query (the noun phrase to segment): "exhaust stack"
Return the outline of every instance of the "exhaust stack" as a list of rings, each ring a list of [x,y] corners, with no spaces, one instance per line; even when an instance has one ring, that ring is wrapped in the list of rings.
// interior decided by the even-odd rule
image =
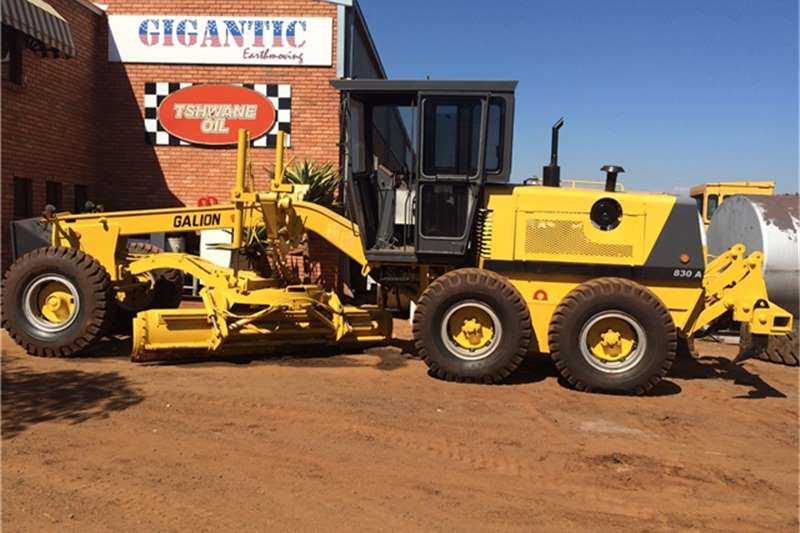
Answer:
[[[558,145],[559,129],[564,125],[564,120],[562,116],[552,127],[551,154],[550,164],[543,167],[543,179],[542,183],[544,186],[555,187],[560,187],[560,168],[558,164]]]

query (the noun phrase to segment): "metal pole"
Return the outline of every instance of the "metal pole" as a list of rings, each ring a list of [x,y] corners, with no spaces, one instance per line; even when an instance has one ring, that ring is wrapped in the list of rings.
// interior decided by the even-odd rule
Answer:
[[[238,134],[237,165],[235,186],[232,192],[232,201],[235,206],[234,216],[233,239],[232,246],[235,252],[241,248],[243,239],[243,216],[244,206],[241,198],[244,191],[246,168],[249,143],[249,132],[245,129],[239,129]]]
[[[275,160],[275,164],[273,182],[273,190],[279,189],[282,185],[284,173],[283,158],[284,160],[284,139],[285,133],[282,131],[278,131],[276,137]]]

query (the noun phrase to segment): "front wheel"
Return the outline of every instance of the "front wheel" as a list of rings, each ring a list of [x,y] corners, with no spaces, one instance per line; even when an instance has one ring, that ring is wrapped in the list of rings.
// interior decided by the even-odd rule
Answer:
[[[676,330],[669,311],[652,291],[630,280],[618,278],[599,278],[582,284],[571,291],[556,308],[550,325],[548,339],[552,359],[565,380],[578,390],[643,394],[651,389],[664,377],[674,361],[677,345]]]
[[[450,381],[482,382],[489,383],[501,381],[517,368],[528,350],[532,335],[531,321],[527,305],[518,291],[504,278],[496,273],[474,268],[467,268],[452,271],[434,280],[423,293],[415,314],[413,331],[416,349],[434,376]]]
[[[83,351],[96,341],[106,332],[113,317],[113,297],[112,287],[108,273],[95,259],[75,248],[47,247],[33,250],[13,263],[6,274],[3,284],[3,313],[2,324],[14,340],[30,354],[38,356],[71,356]]]

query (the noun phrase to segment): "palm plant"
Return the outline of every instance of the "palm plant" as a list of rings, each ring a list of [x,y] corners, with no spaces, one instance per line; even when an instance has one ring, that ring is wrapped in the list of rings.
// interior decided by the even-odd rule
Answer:
[[[289,165],[284,171],[284,182],[299,185],[308,185],[308,190],[304,196],[304,200],[328,207],[332,207],[336,199],[336,194],[342,179],[332,162],[319,163],[315,161],[306,159]],[[269,169],[267,173],[270,180],[274,179],[274,169]]]

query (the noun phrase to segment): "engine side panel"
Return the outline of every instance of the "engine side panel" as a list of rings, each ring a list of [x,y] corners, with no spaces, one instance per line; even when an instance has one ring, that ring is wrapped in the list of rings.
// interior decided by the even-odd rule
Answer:
[[[484,238],[481,243],[484,266],[493,270],[515,272],[538,272],[555,271],[594,276],[611,275],[665,281],[688,281],[699,286],[702,281],[704,262],[700,222],[693,204],[668,195],[658,194],[639,194],[528,186],[489,190],[485,207],[491,214],[491,228],[484,228]],[[603,229],[591,219],[592,208],[600,200],[616,201],[622,209],[616,226]]]
[[[567,293],[581,283],[599,277],[611,276],[632,279],[653,290],[669,309],[677,328],[682,331],[690,324],[701,300],[704,263],[699,219],[694,204],[681,201],[672,196],[659,194],[612,193],[596,190],[566,189],[530,186],[521,186],[513,188],[490,189],[485,206],[490,212],[491,227],[484,228],[481,263],[483,267],[504,274],[520,291],[530,307],[538,351],[548,353],[547,334],[553,312]],[[594,203],[605,198],[616,200],[623,209],[617,226],[604,230],[593,223],[590,214]]]

